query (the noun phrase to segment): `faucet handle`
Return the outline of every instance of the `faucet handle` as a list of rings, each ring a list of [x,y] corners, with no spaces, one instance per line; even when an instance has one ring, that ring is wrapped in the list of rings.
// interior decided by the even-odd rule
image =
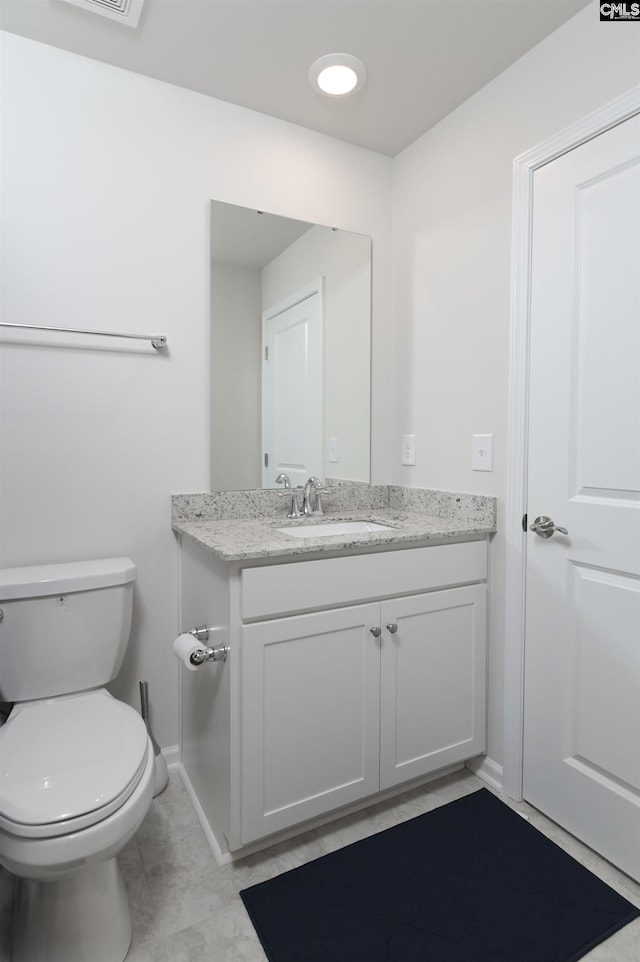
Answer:
[[[283,483],[285,490],[279,493],[279,498],[289,494],[291,499],[289,512],[287,516],[289,518],[299,518],[301,515],[298,504],[296,490],[292,487],[289,476],[285,473],[280,473],[275,480],[278,484]]]

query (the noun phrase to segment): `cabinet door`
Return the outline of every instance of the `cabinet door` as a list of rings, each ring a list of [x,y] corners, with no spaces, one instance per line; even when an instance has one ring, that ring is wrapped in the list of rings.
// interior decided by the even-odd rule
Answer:
[[[380,782],[383,789],[477,755],[485,750],[486,585],[473,585],[384,602],[382,607],[381,686],[381,737]]]
[[[243,698],[241,744],[242,787],[241,832],[244,844],[377,792],[379,784],[379,714],[380,638],[375,638],[370,629],[379,626],[380,606],[372,604],[252,624],[242,628]]]

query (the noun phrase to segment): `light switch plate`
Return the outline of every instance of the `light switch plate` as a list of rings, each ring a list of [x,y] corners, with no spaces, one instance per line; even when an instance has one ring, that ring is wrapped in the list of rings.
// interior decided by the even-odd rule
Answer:
[[[477,471],[493,471],[493,448],[494,434],[474,434],[472,437],[472,470]]]
[[[414,466],[416,463],[416,434],[408,434],[402,436],[402,441],[401,464],[404,465]]]

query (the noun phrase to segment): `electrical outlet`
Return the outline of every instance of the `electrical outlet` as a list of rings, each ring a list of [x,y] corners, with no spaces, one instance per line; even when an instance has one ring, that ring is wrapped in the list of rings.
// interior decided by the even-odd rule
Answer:
[[[477,471],[493,471],[493,446],[494,434],[474,434],[472,437],[472,470]]]
[[[401,465],[415,466],[416,462],[416,434],[408,434],[402,436]]]

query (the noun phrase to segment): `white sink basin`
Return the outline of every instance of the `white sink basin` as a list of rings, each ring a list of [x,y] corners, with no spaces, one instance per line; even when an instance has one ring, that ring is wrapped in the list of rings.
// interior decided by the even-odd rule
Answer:
[[[314,522],[276,529],[281,533],[296,538],[315,538],[341,535],[373,533],[378,531],[391,530],[391,526],[371,521],[346,521],[330,523]]]

